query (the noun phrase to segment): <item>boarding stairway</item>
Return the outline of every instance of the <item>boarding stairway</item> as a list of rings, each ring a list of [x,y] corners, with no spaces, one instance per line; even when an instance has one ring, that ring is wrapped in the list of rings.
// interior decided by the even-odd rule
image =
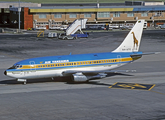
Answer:
[[[66,30],[66,35],[70,35],[76,33],[79,29],[80,31],[80,32],[84,33],[80,30],[86,28],[86,25],[87,19],[76,19],[73,23],[68,26]]]

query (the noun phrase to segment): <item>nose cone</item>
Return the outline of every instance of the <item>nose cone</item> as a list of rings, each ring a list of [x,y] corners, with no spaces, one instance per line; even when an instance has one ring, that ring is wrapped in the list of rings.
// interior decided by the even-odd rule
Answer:
[[[7,75],[7,73],[8,72],[4,71],[4,74]]]

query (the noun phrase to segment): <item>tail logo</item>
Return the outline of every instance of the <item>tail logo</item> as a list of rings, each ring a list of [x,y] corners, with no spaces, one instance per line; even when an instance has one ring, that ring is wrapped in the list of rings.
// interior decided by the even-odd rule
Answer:
[[[134,32],[132,32],[134,41],[134,45],[133,49],[135,49],[135,44],[136,46],[136,51],[138,48],[138,41],[135,36]]]

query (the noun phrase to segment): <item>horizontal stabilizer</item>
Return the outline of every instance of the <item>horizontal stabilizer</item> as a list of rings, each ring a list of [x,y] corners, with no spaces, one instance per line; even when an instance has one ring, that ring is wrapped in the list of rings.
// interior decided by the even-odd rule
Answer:
[[[147,52],[149,53],[144,53],[136,54],[132,54],[129,56],[133,57],[145,55],[158,54],[161,52]]]

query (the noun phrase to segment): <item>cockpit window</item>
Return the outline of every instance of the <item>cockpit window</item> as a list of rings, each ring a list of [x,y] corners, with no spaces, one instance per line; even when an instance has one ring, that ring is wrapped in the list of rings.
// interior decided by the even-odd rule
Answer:
[[[21,65],[16,65],[16,68],[21,68],[23,66]]]
[[[8,69],[17,69],[22,67],[22,65],[16,64],[18,65],[14,65]]]

